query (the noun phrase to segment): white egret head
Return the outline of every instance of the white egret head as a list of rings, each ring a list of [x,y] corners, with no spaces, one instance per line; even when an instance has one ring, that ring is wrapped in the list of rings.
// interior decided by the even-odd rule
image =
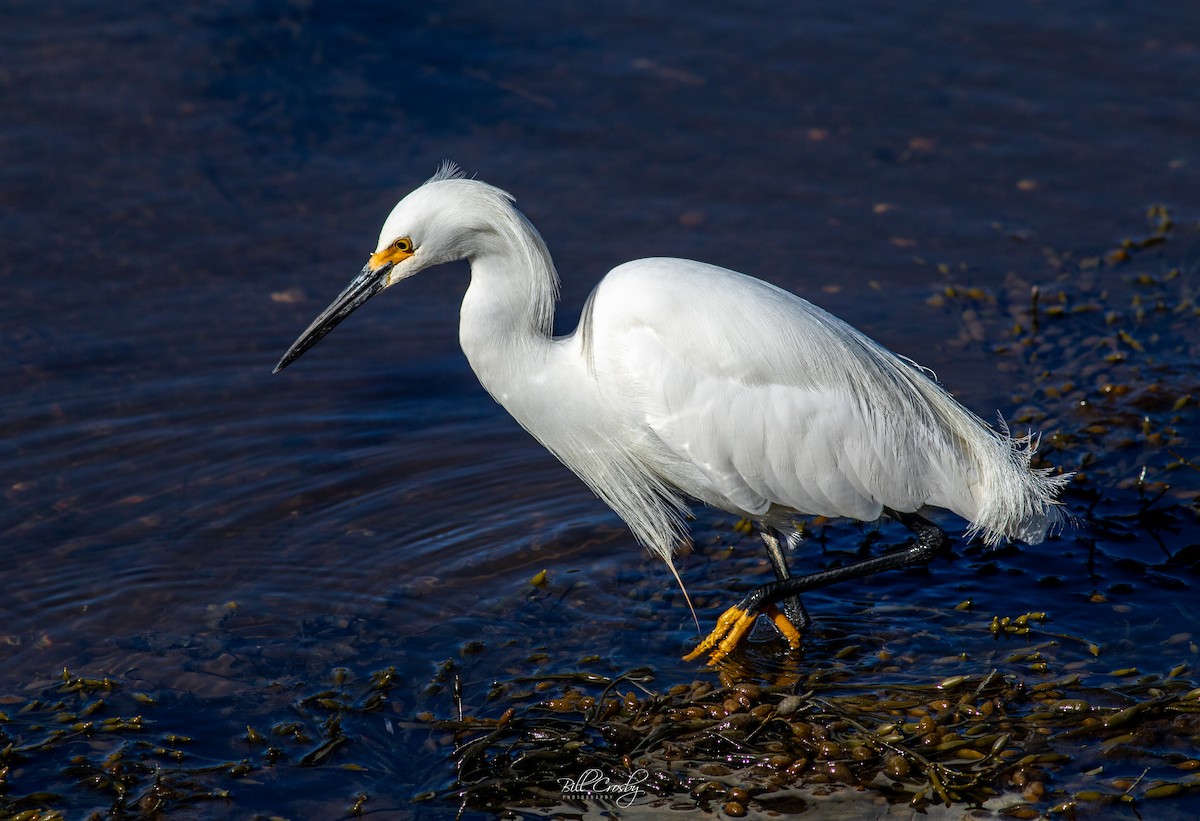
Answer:
[[[486,206],[488,200],[510,201],[508,195],[498,189],[465,178],[455,164],[447,162],[426,183],[403,198],[394,208],[382,228],[377,246],[360,272],[288,349],[275,368],[276,374],[298,358],[365,302],[385,289],[429,267],[486,253],[490,245],[500,241],[495,232],[487,230],[487,221],[480,218],[490,210]],[[473,201],[486,207],[468,207]]]

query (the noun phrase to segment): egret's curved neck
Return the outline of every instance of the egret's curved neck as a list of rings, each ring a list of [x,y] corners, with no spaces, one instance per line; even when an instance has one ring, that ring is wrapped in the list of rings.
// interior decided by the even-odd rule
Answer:
[[[471,281],[462,303],[460,315],[460,344],[478,378],[494,397],[506,406],[531,380],[535,380],[553,346],[551,335],[558,280],[550,255],[538,233],[519,212],[512,208],[511,218],[496,226],[496,240],[470,256]]]

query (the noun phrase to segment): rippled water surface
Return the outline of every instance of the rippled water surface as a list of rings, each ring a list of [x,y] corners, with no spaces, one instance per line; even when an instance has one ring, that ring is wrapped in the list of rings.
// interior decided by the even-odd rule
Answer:
[[[960,546],[956,560],[813,595],[815,657],[828,659],[847,636],[936,664],[998,653],[986,625],[991,616],[1047,610],[1055,635],[1081,637],[1060,660],[1087,672],[1197,664],[1196,487],[1197,318],[1187,310],[1198,287],[1200,10],[1174,3],[848,4],[558,4],[293,2],[17,4],[0,10],[0,226],[0,322],[0,693],[15,699],[61,674],[110,675],[159,702],[158,720],[197,738],[198,754],[217,762],[247,756],[246,726],[277,727],[340,666],[359,682],[392,665],[400,682],[384,720],[364,726],[337,766],[259,770],[227,802],[196,804],[194,816],[340,818],[362,792],[381,817],[453,814],[452,804],[409,802],[454,780],[445,750],[412,717],[451,710],[438,665],[456,658],[467,702],[480,703],[491,682],[525,672],[570,670],[584,658],[611,672],[648,664],[663,686],[711,674],[679,659],[697,633],[681,593],[662,564],[649,559],[610,512],[489,399],[458,352],[455,322],[469,273],[462,263],[430,271],[372,302],[281,376],[270,373],[281,352],[363,263],[392,204],[447,158],[512,193],[549,242],[564,282],[558,329],[569,331],[591,286],[613,264],[651,254],[700,258],[757,275],[816,301],[927,368],[979,414],[1045,430],[1049,461],[1086,474],[1067,498],[1082,527],[1040,548]],[[697,510],[695,548],[677,561],[704,625],[769,569],[754,538],[738,538],[727,515]],[[863,546],[862,528],[834,522],[804,548],[796,564],[843,561]],[[67,791],[50,769],[21,773],[20,791]],[[1154,237],[1156,204],[1169,209],[1175,228],[1114,258],[1123,240]],[[73,792],[57,806],[82,815],[111,801]],[[1141,519],[1089,520],[1143,512],[1152,501],[1168,513],[1152,533]],[[748,654],[765,675],[781,663],[765,648]],[[1031,286],[1040,286],[1040,325],[1030,325]],[[878,544],[900,544],[905,533],[886,527]],[[1192,817],[1183,801],[1160,817]]]

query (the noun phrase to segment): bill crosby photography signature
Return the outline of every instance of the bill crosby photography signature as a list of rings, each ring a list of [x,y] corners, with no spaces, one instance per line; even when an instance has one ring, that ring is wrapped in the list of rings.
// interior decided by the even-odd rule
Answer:
[[[564,799],[610,799],[617,807],[628,808],[639,797],[647,792],[638,786],[649,778],[649,773],[644,769],[639,769],[630,773],[624,783],[604,775],[601,770],[593,768],[584,771],[575,778],[563,777],[558,779]]]

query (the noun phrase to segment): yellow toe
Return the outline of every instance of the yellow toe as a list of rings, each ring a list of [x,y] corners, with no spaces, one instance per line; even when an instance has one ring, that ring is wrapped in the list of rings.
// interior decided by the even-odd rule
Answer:
[[[692,661],[716,647],[736,625],[741,620],[747,616],[739,607],[735,606],[725,611],[719,618],[715,627],[696,647],[692,652],[684,656],[684,660]]]
[[[714,664],[733,650],[746,634],[754,623],[755,614],[748,613],[737,606],[733,606],[722,614],[712,632],[700,642],[692,652],[684,656],[684,660],[692,661],[706,653],[711,651],[710,665]]]
[[[801,645],[801,635],[799,631],[791,621],[783,612],[773,605],[765,609],[765,614],[769,617],[777,629],[785,639],[793,650],[798,649]]]

